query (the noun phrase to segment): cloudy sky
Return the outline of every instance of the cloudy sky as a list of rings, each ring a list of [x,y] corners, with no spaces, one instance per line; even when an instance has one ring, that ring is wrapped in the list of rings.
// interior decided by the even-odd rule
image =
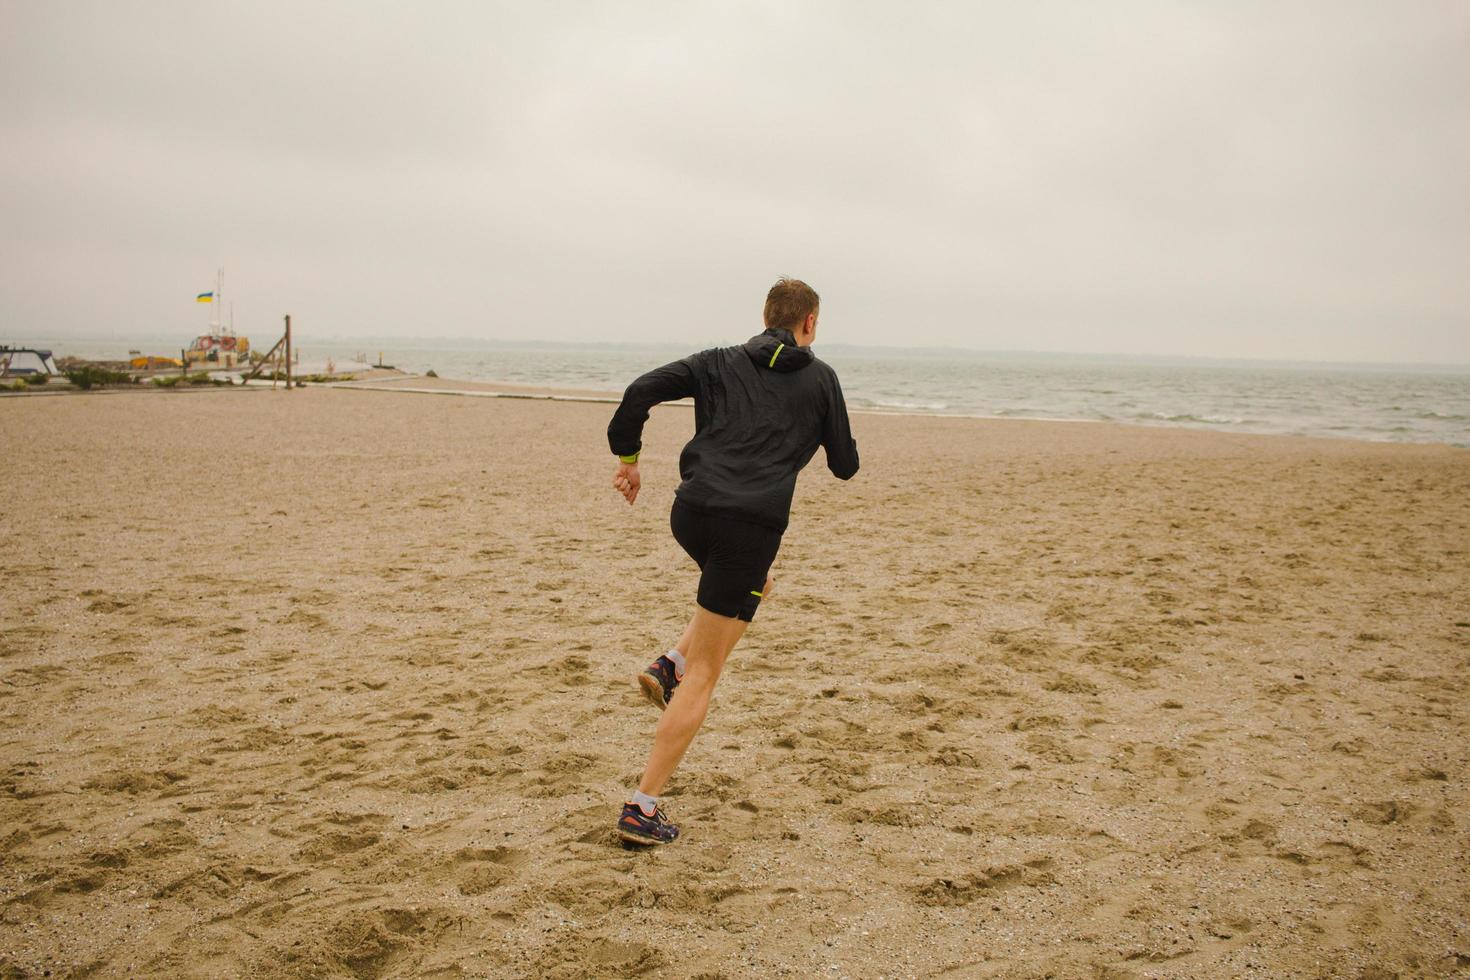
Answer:
[[[992,349],[1470,363],[1470,3],[628,3],[0,2],[0,340],[197,332],[204,308],[192,303],[222,265],[241,332],[269,334],[288,311],[303,334],[713,342],[758,330],[763,291],[782,273],[808,279],[823,295],[822,341]]]

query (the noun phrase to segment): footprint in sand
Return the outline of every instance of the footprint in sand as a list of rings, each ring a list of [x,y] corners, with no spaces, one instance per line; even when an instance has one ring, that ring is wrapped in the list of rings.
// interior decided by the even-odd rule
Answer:
[[[535,974],[548,980],[577,980],[590,976],[628,977],[645,974],[663,967],[667,961],[665,956],[654,947],[638,942],[628,942],[595,935],[583,935],[569,930],[563,935],[554,936],[537,961]]]
[[[1018,864],[1001,865],[958,877],[937,878],[911,886],[910,891],[917,903],[930,906],[951,907],[967,905],[995,891],[1019,887],[1039,888],[1056,883],[1056,878],[1049,871],[1053,864],[1052,860],[1042,858]]]
[[[525,862],[527,855],[516,849],[502,846],[494,848],[464,848],[455,852],[449,862],[449,867],[456,870],[456,885],[461,894],[472,896],[486,895],[500,887],[513,877],[516,868]]]

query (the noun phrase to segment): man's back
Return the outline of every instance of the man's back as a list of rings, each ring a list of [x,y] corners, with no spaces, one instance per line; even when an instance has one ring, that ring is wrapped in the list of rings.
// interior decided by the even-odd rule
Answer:
[[[859,460],[849,427],[845,403],[835,372],[806,348],[797,346],[790,331],[769,329],[740,346],[707,350],[647,373],[631,385],[609,427],[609,444],[636,454],[638,436],[651,404],[689,396],[695,400],[696,434],[681,453],[678,499],[692,509],[785,529],[797,476],[819,446],[825,447],[829,469],[844,480],[858,472]]]

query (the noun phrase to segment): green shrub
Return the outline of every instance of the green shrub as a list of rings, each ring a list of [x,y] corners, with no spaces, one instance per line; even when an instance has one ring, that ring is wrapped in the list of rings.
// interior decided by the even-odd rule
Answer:
[[[109,370],[92,366],[82,366],[66,371],[66,376],[73,385],[80,389],[86,390],[96,386],[112,384],[134,384],[134,378],[126,372]]]
[[[303,385],[307,383],[329,383],[355,380],[357,376],[350,374],[335,374],[331,375],[320,373],[307,375],[297,374],[293,375],[292,380],[294,384]],[[284,371],[264,372],[256,377],[261,380],[286,381],[286,375]]]
[[[181,385],[196,386],[218,386],[231,385],[230,381],[211,377],[206,374],[201,373],[192,375],[175,375],[153,378],[152,382],[155,386],[163,388],[174,388]]]
[[[23,377],[21,380],[25,385],[34,386],[41,386],[47,384],[50,379],[50,375],[45,373],[38,373]]]

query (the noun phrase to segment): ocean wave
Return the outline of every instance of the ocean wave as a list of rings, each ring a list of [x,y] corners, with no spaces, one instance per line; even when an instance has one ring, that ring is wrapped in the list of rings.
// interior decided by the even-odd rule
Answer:
[[[1238,417],[1205,415],[1201,416],[1190,414],[1167,414],[1156,412],[1135,414],[1132,418],[1153,420],[1180,423],[1195,423],[1219,425],[1234,425],[1245,424],[1248,420]]]
[[[872,407],[876,408],[907,411],[943,411],[949,407],[948,403],[936,402],[918,402],[863,399],[862,402]]]

